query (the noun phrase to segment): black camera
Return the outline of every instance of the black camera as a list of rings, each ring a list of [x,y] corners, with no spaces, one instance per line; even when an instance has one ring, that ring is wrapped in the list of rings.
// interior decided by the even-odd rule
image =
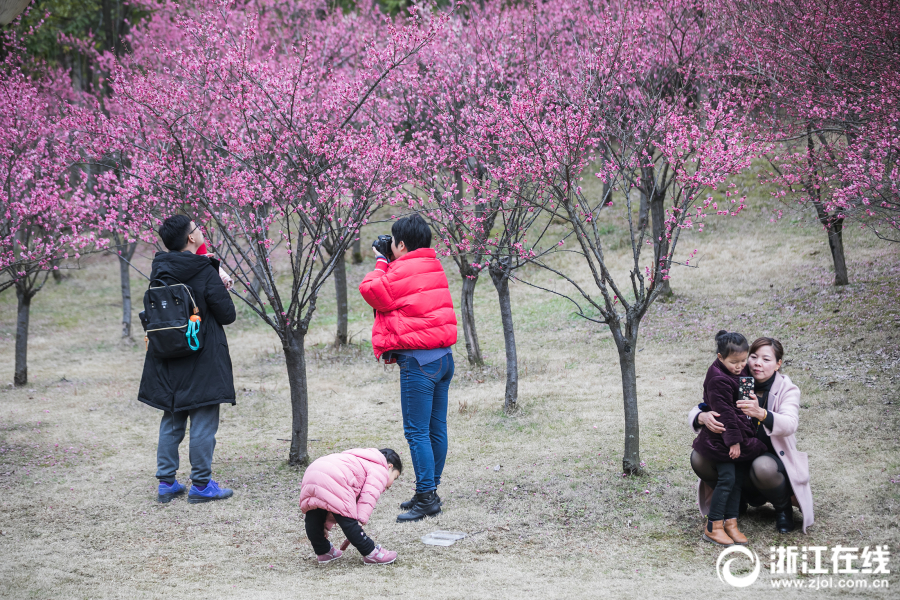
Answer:
[[[372,245],[373,247],[390,261],[393,260],[392,245],[392,236],[388,235],[379,235]]]

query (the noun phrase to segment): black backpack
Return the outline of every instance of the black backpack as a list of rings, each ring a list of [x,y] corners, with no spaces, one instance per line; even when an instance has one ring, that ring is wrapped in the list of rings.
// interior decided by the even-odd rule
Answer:
[[[152,352],[157,358],[168,359],[190,356],[201,349],[202,343],[200,335],[200,319],[199,310],[193,298],[193,289],[175,279],[177,283],[169,284],[160,279],[152,279],[144,297],[144,310],[139,315],[143,327],[146,333],[145,338],[146,350]],[[154,283],[162,284],[154,287]]]

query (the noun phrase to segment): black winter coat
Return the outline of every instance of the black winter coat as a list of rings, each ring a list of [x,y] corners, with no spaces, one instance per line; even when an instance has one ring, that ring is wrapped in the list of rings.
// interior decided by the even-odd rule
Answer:
[[[207,405],[226,403],[236,404],[232,367],[223,325],[234,323],[236,316],[234,304],[219,276],[217,260],[187,252],[157,252],[152,263],[151,279],[161,278],[170,283],[172,277],[193,288],[194,299],[200,310],[201,349],[191,356],[172,359],[159,359],[147,352],[138,397],[140,401],[159,409],[175,412],[189,410]]]
[[[736,405],[739,393],[739,376],[730,372],[717,360],[709,367],[704,383],[703,400],[716,412],[720,415],[717,419],[727,428],[722,434],[713,433],[703,426],[693,443],[693,449],[706,458],[718,462],[746,462],[751,461],[766,451],[765,444],[756,438],[756,434],[751,421]],[[735,444],[740,444],[741,453],[739,459],[733,460],[729,457],[729,447]],[[740,376],[750,376],[749,370],[746,365]]]

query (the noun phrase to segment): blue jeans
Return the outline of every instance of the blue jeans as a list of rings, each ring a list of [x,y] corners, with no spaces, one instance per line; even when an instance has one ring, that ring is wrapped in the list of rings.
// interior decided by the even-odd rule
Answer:
[[[189,456],[192,469],[191,474],[192,482],[202,488],[211,479],[211,465],[216,442],[215,438],[219,423],[219,403],[190,410],[175,412],[163,411],[160,427],[157,454],[158,470],[156,476],[160,481],[171,483],[176,480],[176,472],[179,466],[179,446],[184,437],[188,419],[190,416],[190,435]]]
[[[436,489],[440,483],[448,448],[447,429],[448,389],[454,373],[454,364],[452,354],[448,354],[422,367],[412,356],[400,355],[396,359],[400,369],[401,387],[401,404],[405,436],[410,448],[411,457],[416,477],[416,493],[422,494]]]

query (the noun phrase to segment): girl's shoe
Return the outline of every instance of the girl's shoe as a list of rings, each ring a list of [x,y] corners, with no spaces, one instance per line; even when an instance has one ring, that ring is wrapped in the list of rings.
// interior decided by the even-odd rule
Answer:
[[[171,484],[166,482],[160,481],[158,487],[158,502],[163,503],[168,503],[176,497],[185,493],[186,487],[183,485],[176,481]]]
[[[722,546],[730,546],[734,544],[734,540],[729,535],[725,533],[722,520],[717,521],[708,521],[706,530],[701,538],[703,539]]]
[[[736,518],[724,520],[723,530],[732,539],[735,544],[742,545],[746,545],[748,541],[747,537],[739,530]]]
[[[318,564],[321,565],[326,564],[341,557],[343,552],[332,545],[330,549],[327,553],[321,555],[317,555]]]
[[[394,562],[398,556],[396,552],[383,549],[381,545],[376,545],[375,549],[369,554],[363,557],[363,562],[368,565],[383,564],[389,564]]]

